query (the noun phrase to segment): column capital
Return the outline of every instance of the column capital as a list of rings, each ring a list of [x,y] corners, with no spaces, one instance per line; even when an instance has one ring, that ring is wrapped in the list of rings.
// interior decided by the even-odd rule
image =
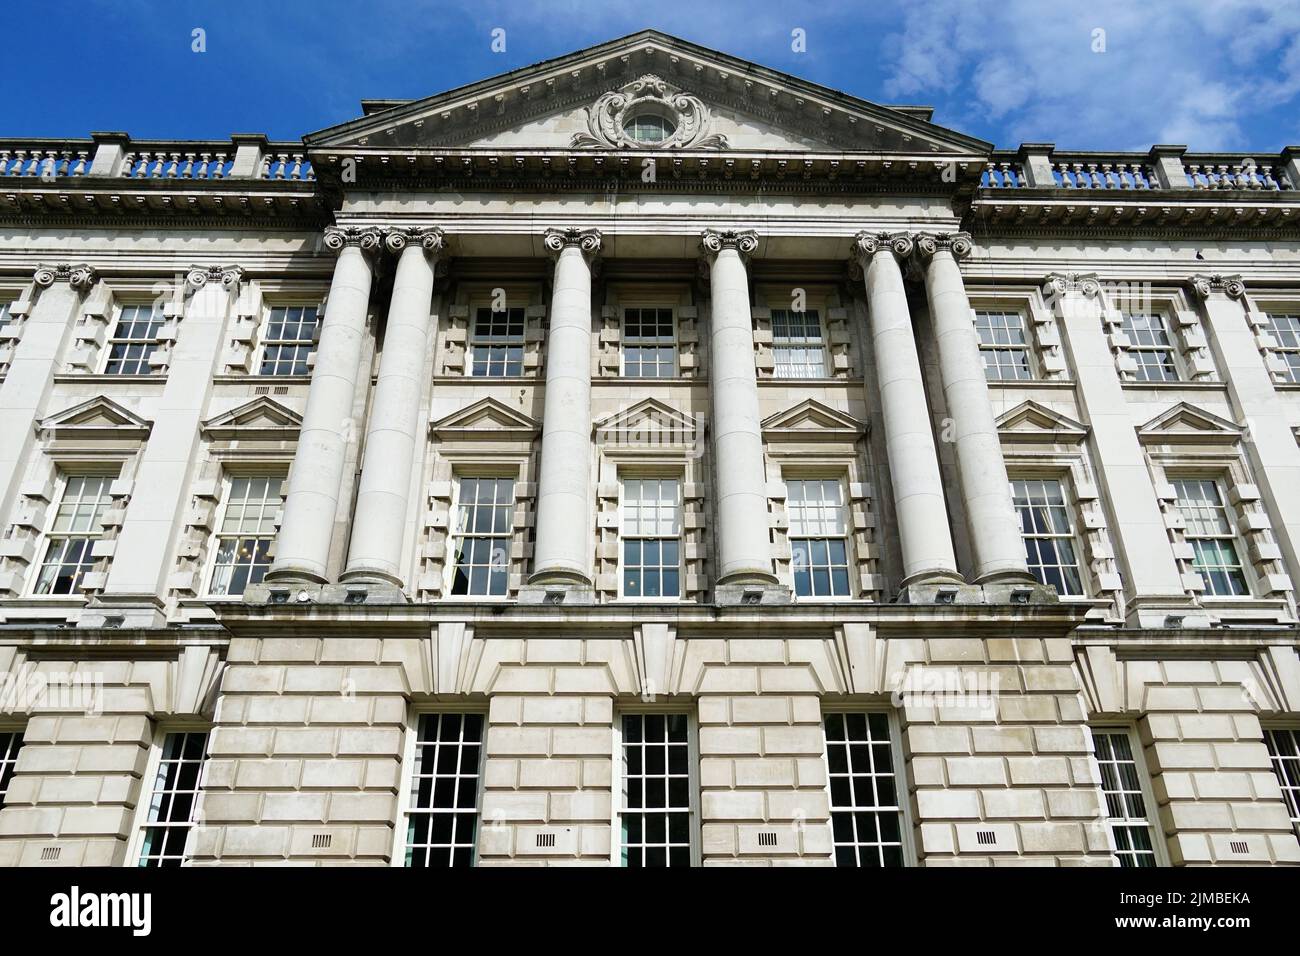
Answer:
[[[384,231],[384,245],[390,252],[399,253],[410,245],[418,245],[428,254],[437,254],[446,249],[446,235],[440,227],[392,227]]]
[[[1205,299],[1216,293],[1221,293],[1233,299],[1241,298],[1246,292],[1244,281],[1240,275],[1204,274],[1197,274],[1190,277],[1190,283],[1194,291],[1200,298]]]
[[[758,242],[758,233],[753,230],[723,230],[707,229],[701,234],[700,245],[706,256],[715,256],[725,248],[734,249],[743,256],[751,255],[757,248]]]
[[[928,260],[941,251],[947,251],[958,261],[970,256],[973,250],[972,236],[967,232],[939,233],[924,232],[916,235],[915,241],[917,249],[923,259]]]
[[[374,227],[331,226],[324,229],[323,240],[326,247],[333,251],[338,252],[348,247],[355,247],[366,253],[374,253],[380,249],[383,238],[381,230]]]
[[[66,264],[42,265],[34,271],[33,280],[36,285],[43,288],[50,287],[55,281],[67,281],[76,291],[85,291],[91,288],[98,279],[96,269],[86,264]]]
[[[241,266],[192,266],[186,273],[186,287],[192,291],[196,291],[210,283],[219,284],[227,291],[235,291],[242,281],[244,272]]]
[[[898,259],[903,259],[911,254],[915,246],[914,236],[908,232],[873,232],[864,230],[855,234],[853,252],[855,257],[863,266],[878,252],[888,250]]]
[[[1044,288],[1058,295],[1064,295],[1071,292],[1078,292],[1089,298],[1094,298],[1099,296],[1101,292],[1101,284],[1095,273],[1050,273],[1045,277]]]
[[[586,255],[594,255],[600,252],[603,240],[601,232],[595,228],[582,229],[574,227],[565,228],[547,228],[543,234],[543,244],[552,253],[557,254],[567,247],[576,246]]]

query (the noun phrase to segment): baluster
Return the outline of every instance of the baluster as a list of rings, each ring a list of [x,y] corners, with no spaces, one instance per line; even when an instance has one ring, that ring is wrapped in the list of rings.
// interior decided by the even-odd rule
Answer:
[[[86,168],[89,155],[87,151],[81,150],[76,153],[76,162],[70,173],[73,176],[84,176],[86,173]]]
[[[1123,188],[1124,184],[1122,174],[1122,168],[1116,164],[1106,163],[1100,164],[1102,184],[1104,188]]]
[[[277,158],[276,173],[275,180],[284,180],[287,161],[287,154],[279,154]]]
[[[315,181],[314,167],[308,160],[304,160],[306,170],[304,178],[308,181]]]
[[[1089,188],[1090,184],[1088,173],[1083,163],[1075,163],[1073,166],[1073,176],[1075,187],[1081,189],[1085,189]]]
[[[1225,164],[1221,164],[1218,168],[1218,188],[1223,189],[1232,189],[1231,171],[1229,165]]]
[[[262,157],[258,178],[263,179],[269,179],[271,175],[272,156],[268,154]]]
[[[0,176],[5,176],[9,175],[9,166],[11,155],[8,150],[0,150]]]
[[[297,181],[301,179],[300,170],[301,172],[302,159],[301,155],[296,154],[291,157],[292,161],[292,168],[289,177],[292,180]]]
[[[141,151],[139,155],[140,159],[140,165],[137,172],[137,178],[147,179],[152,177],[152,163],[153,153],[146,151]]]
[[[1267,166],[1263,168],[1263,188],[1270,190],[1278,190],[1281,188],[1278,180],[1274,173],[1274,167]]]
[[[28,164],[28,151],[24,150],[17,150],[15,154],[17,158],[16,167],[16,175],[21,176],[25,176],[30,175]]]
[[[180,153],[172,153],[169,163],[165,158],[163,164],[164,170],[163,174],[164,178],[173,179],[177,178],[180,159]]]
[[[179,177],[185,179],[190,179],[194,178],[194,168],[195,154],[186,152],[183,157],[183,164],[179,172]]]
[[[214,167],[210,167],[210,178],[219,180],[223,178],[225,172],[226,156],[224,153],[218,153],[214,155]]]

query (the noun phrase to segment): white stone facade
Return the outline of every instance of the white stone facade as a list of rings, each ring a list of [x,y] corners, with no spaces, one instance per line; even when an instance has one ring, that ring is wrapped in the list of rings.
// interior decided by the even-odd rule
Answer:
[[[1300,864],[1299,758],[1300,688],[1295,586],[1300,554],[1300,151],[1253,159],[1156,145],[1149,154],[1062,153],[1043,143],[1009,152],[933,124],[926,108],[877,106],[650,30],[422,101],[366,101],[364,117],[288,144],[242,135],[221,143],[135,143],[124,133],[0,146],[0,865],[621,865],[937,865]]]

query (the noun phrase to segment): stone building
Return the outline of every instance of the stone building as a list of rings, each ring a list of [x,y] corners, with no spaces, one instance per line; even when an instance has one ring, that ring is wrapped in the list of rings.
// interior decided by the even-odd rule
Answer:
[[[1149,153],[1065,152],[1043,143],[1008,151],[934,124],[928,107],[878,105],[649,30],[418,101],[363,100],[361,117],[288,144],[242,133],[222,142],[135,141],[122,132],[0,146],[0,864],[1175,865],[1300,863],[1300,683],[1294,581],[1300,559],[1300,147],[1254,158],[1155,145]]]

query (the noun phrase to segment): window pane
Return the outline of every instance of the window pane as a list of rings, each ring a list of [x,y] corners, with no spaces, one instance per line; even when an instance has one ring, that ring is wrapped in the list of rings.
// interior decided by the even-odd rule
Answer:
[[[689,753],[689,721],[685,714],[624,714],[622,718],[622,747],[621,858],[625,866],[689,866],[693,822],[690,797]]]
[[[487,477],[461,477],[457,484],[457,501],[452,520],[455,560],[452,570],[451,593],[457,596],[506,596],[508,592],[510,557],[513,533],[514,495],[514,480],[509,478]]]
[[[898,803],[898,788],[892,767],[888,721],[882,713],[825,714],[824,729],[830,777],[832,832],[837,866],[902,867],[904,860],[902,849],[902,810]]]
[[[139,867],[173,867],[183,865],[186,840],[193,823],[202,781],[202,767],[206,759],[208,738],[207,732],[181,732],[166,734],[149,798],[149,809],[138,862]]]
[[[788,480],[786,484],[793,577],[796,595],[811,597],[850,597],[847,537],[848,524],[842,486],[838,479],[814,479],[810,480]]]
[[[1042,584],[1055,587],[1061,596],[1080,596],[1085,593],[1076,547],[1071,507],[1067,503],[1063,483],[1055,479],[1016,479],[1011,482],[1013,504],[1019,512],[1029,571]]]
[[[1122,867],[1149,867],[1157,865],[1152,842],[1153,833],[1146,811],[1139,773],[1129,735],[1126,731],[1109,731],[1093,730],[1094,756],[1098,764],[1108,816],[1117,849],[1117,859]]]
[[[433,867],[467,867],[472,865],[477,842],[479,773],[482,738],[482,716],[477,714],[425,714],[419,720],[407,815],[406,866]]]
[[[314,342],[320,321],[317,309],[311,306],[271,307],[266,323],[262,344],[262,357],[259,368],[259,374],[265,376],[307,375],[310,371],[308,358],[314,348]]]
[[[680,598],[680,546],[681,524],[680,484],[676,478],[625,478],[622,484],[621,518],[622,590],[623,597]]]

